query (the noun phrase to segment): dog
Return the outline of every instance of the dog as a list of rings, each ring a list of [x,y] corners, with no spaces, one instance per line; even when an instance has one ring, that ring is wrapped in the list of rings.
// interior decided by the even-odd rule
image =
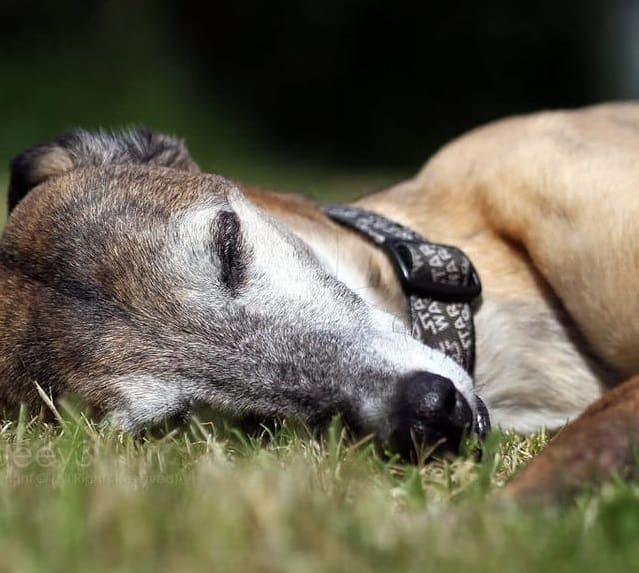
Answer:
[[[370,433],[397,452],[443,440],[454,449],[479,413],[480,395],[494,426],[522,433],[561,427],[626,376],[639,371],[637,288],[639,280],[639,104],[626,103],[540,113],[497,121],[448,143],[411,179],[357,200],[353,205],[388,218],[439,243],[458,246],[471,258],[484,287],[475,315],[477,347],[474,378],[446,354],[412,337],[407,297],[388,255],[360,234],[330,219],[319,204],[301,197],[256,189],[201,171],[180,140],[139,129],[113,133],[77,130],[24,152],[11,162],[9,217],[0,244],[0,399],[7,407],[21,403],[37,409],[43,391],[54,400],[74,393],[108,423],[133,433],[203,402],[237,416],[293,418],[319,429],[338,414],[355,434]]]

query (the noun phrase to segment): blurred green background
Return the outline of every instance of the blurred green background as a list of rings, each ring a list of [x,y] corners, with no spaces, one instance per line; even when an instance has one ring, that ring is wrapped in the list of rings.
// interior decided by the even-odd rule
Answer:
[[[227,2],[109,1],[2,1],[3,30],[0,41],[0,185],[6,190],[8,161],[16,153],[72,127],[110,127],[134,123],[185,137],[194,157],[204,168],[252,183],[332,200],[351,197],[409,175],[443,142],[480,123],[509,114],[550,107],[576,106],[606,99],[633,98],[639,94],[639,3],[635,0],[580,0],[523,2],[423,2],[417,5],[359,0],[326,1],[288,0]]]

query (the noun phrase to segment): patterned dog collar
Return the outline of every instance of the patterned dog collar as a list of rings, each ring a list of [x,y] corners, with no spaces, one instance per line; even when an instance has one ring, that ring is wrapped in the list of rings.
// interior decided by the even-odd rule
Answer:
[[[467,256],[459,248],[430,242],[416,232],[373,212],[350,206],[327,206],[323,209],[329,217],[343,225],[358,231],[382,249],[392,262],[409,302],[413,336],[426,345],[439,350],[457,362],[472,376],[475,362],[475,335],[472,303],[481,296],[481,285],[479,276]],[[483,439],[490,429],[488,410],[480,397],[476,395],[478,410],[472,433]]]

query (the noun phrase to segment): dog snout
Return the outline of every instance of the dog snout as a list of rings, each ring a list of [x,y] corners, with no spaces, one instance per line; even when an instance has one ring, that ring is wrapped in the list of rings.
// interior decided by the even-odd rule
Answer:
[[[423,453],[436,452],[457,451],[465,430],[469,430],[472,425],[472,411],[467,401],[449,379],[436,374],[419,372],[399,382],[392,405],[390,444],[391,448],[406,460],[417,461]]]

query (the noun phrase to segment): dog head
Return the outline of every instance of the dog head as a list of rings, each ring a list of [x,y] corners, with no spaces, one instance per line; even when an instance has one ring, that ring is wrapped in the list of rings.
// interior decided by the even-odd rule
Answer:
[[[464,430],[469,427],[476,407],[470,378],[454,361],[414,340],[400,320],[370,304],[329,269],[320,255],[287,226],[223,177],[201,173],[179,140],[135,129],[117,134],[77,131],[24,153],[13,161],[9,201],[13,210],[0,245],[0,289],[6,294],[0,306],[0,396],[6,401],[36,402],[34,380],[55,398],[72,391],[120,426],[132,431],[203,401],[238,414],[293,417],[319,427],[339,413],[355,431],[372,432],[410,457],[415,442],[430,444],[443,441],[455,449]]]

